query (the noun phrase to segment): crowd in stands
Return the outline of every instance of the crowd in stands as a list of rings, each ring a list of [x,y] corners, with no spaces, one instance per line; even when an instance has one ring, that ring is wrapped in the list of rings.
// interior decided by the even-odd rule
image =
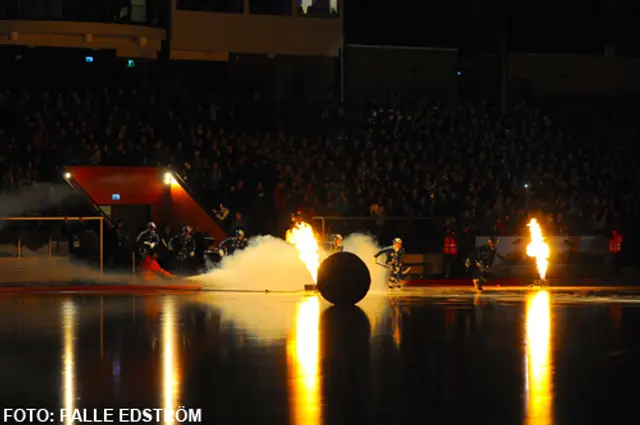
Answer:
[[[394,98],[384,104],[372,101],[342,105],[330,98],[317,99],[292,107],[274,108],[258,95],[247,98],[213,96],[183,97],[167,108],[153,94],[127,89],[100,88],[95,90],[55,92],[8,90],[0,91],[0,163],[2,191],[19,189],[39,181],[55,179],[60,164],[141,165],[172,166],[212,209],[228,208],[228,221],[246,220],[249,233],[273,231],[286,223],[291,212],[302,207],[305,216],[366,216],[375,218],[356,225],[375,226],[390,217],[450,217],[449,225],[478,234],[511,235],[526,231],[525,223],[529,215],[542,216],[547,234],[602,234],[639,213],[638,188],[635,158],[638,129],[633,113],[608,109],[589,112],[573,109],[540,109],[518,103],[504,118],[489,105],[460,103],[443,105]],[[346,232],[344,223],[332,222],[335,231]]]

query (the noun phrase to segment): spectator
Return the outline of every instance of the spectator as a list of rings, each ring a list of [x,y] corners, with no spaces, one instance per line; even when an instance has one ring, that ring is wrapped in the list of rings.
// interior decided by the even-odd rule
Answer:
[[[491,233],[500,236],[523,232],[528,214],[535,212],[549,232],[579,233],[600,232],[614,221],[624,222],[638,213],[638,184],[628,176],[635,168],[636,136],[639,132],[634,110],[575,112],[574,108],[539,109],[523,104],[516,105],[505,118],[485,104],[456,104],[450,107],[396,99],[389,105],[373,102],[341,106],[328,99],[315,99],[286,112],[267,107],[263,97],[206,97],[206,109],[198,95],[181,96],[167,112],[156,103],[154,95],[140,86],[136,90],[103,88],[94,90],[47,92],[8,90],[0,92],[0,108],[17,119],[0,127],[1,191],[18,190],[55,175],[56,166],[62,163],[114,165],[174,165],[192,190],[202,192],[210,201],[209,209],[222,201],[234,218],[231,228],[248,226],[247,217],[258,232],[280,232],[292,209],[299,208],[324,216],[372,216],[373,221],[342,223],[340,231],[409,232],[408,244],[436,235],[442,223],[389,221],[388,217],[407,216],[453,217],[468,228],[468,234]]]

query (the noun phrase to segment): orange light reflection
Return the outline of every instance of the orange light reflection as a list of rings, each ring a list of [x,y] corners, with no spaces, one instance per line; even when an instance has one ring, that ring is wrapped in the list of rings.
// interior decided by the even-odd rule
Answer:
[[[295,425],[319,425],[321,421],[320,384],[319,379],[320,341],[320,305],[317,297],[313,296],[303,299],[298,306],[294,337],[288,341],[287,346],[288,365],[294,365],[293,372],[290,377],[292,396],[292,407],[291,423]]]
[[[527,302],[526,315],[526,374],[525,378],[526,386],[525,390],[527,398],[526,417],[525,424],[530,425],[547,425],[553,422],[552,406],[553,402],[553,393],[551,347],[551,310],[549,292],[541,291],[529,295]]]
[[[161,321],[162,339],[163,379],[163,409],[170,411],[174,411],[179,407],[180,399],[180,383],[181,385],[179,350],[178,341],[178,320],[177,322],[178,311],[175,301],[172,297],[164,297],[162,304],[162,316]],[[166,417],[167,421],[164,423],[170,423],[170,417]]]
[[[75,407],[76,396],[75,393],[75,349],[76,323],[76,308],[72,300],[66,299],[61,306],[61,316],[63,335],[63,346],[62,367],[64,399],[64,408],[66,412],[65,419],[65,424],[70,425],[73,423],[73,414]]]

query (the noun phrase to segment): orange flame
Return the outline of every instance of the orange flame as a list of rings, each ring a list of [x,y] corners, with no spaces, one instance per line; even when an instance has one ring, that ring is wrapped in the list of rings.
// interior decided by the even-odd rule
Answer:
[[[550,249],[547,243],[545,242],[541,227],[540,226],[536,219],[531,219],[528,225],[531,237],[531,241],[527,247],[527,255],[536,259],[536,264],[539,276],[541,280],[545,280],[549,263],[548,261],[550,254]]]
[[[315,284],[317,281],[317,273],[320,261],[319,260],[319,247],[313,230],[311,226],[304,222],[298,222],[286,233],[286,241],[295,246],[299,253],[299,259],[303,262],[310,273]]]

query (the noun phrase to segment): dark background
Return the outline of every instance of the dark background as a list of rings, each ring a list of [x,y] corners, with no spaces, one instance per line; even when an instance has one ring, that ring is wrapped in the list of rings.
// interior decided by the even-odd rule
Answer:
[[[345,5],[347,43],[363,43],[418,46],[438,46],[459,48],[463,54],[493,52],[500,41],[502,22],[506,23],[509,50],[552,53],[589,53],[602,54],[606,44],[615,44],[617,53],[623,55],[638,55],[636,24],[640,11],[640,2],[632,0],[469,0],[350,0]]]

